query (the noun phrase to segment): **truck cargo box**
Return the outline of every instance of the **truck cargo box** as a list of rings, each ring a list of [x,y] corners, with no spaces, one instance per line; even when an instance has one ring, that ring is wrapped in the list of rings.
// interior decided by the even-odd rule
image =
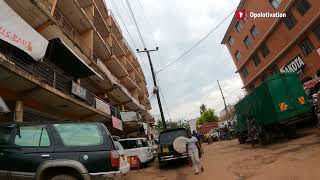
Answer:
[[[272,76],[264,81],[263,83],[256,88],[248,95],[238,102],[235,106],[237,117],[237,131],[245,131],[247,128],[247,118],[254,118],[259,126],[264,126],[277,123],[287,123],[291,121],[295,118],[312,111],[311,105],[308,103],[306,95],[301,82],[297,74],[291,73],[287,73],[283,74],[279,74]]]

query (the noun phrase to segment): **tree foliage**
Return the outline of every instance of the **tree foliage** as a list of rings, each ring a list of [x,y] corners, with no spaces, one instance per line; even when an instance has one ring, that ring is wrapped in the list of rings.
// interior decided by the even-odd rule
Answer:
[[[166,121],[167,127],[167,129],[179,128],[183,127],[181,128],[187,128],[185,129],[190,130],[190,127],[189,123],[185,120],[172,121],[170,120],[171,121]],[[164,130],[163,124],[161,120],[158,120],[155,127],[158,132],[160,132]]]
[[[203,103],[200,107],[200,115],[201,115],[206,111],[207,111],[206,105],[204,104]]]
[[[201,125],[207,123],[214,122],[218,122],[218,118],[215,114],[215,113],[213,109],[207,109],[206,111],[201,114],[201,115],[197,120],[197,125]]]

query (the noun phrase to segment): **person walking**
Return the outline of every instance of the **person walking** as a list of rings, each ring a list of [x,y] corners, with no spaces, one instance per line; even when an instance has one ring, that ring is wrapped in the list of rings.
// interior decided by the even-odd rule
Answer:
[[[192,162],[192,165],[195,171],[195,175],[198,175],[200,173],[200,169],[203,173],[204,169],[203,166],[201,164],[199,156],[199,152],[202,153],[202,151],[198,141],[196,137],[195,136],[191,136],[191,134],[189,134],[189,139],[187,141],[187,151]]]

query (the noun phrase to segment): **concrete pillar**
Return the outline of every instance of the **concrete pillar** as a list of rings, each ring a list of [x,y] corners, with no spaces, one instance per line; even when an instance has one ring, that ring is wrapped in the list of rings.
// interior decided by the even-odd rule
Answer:
[[[93,4],[92,5],[85,7],[83,7],[84,10],[90,21],[94,22],[94,18],[95,10],[94,12],[95,8]]]
[[[49,0],[48,1],[51,5],[51,9],[50,14],[52,17],[56,8],[57,2],[57,0]],[[47,6],[47,8],[48,8],[48,7]]]
[[[93,54],[92,49],[93,51],[93,41],[94,31],[92,29],[88,29],[90,30],[87,30],[82,33],[81,34],[81,38],[84,44],[85,42],[85,45],[84,46],[90,49],[87,50],[90,50],[90,56],[94,55]]]
[[[21,100],[17,100],[15,105],[14,116],[14,121],[21,122],[23,122],[23,101]]]

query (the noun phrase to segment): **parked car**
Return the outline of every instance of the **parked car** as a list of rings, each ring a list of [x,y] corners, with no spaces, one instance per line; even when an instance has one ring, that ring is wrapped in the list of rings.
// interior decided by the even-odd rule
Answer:
[[[66,179],[64,180],[72,180],[79,179],[88,180],[102,178],[108,179],[117,176],[121,176],[119,169],[119,161],[120,157],[115,147],[114,143],[108,130],[102,123],[69,123],[13,123],[0,126],[0,180],[19,179],[54,180]]]
[[[177,129],[173,129],[162,131],[159,136],[158,156],[158,159],[160,167],[162,167],[166,162],[179,159],[186,159],[188,158],[187,153],[182,153],[184,154],[179,153],[174,150],[173,143],[175,140],[177,138],[182,136],[187,138],[188,136],[188,131],[184,128],[175,128]]]
[[[120,139],[118,142],[123,146],[125,155],[131,158],[130,159],[129,161],[132,163],[129,165],[132,165],[133,158],[135,157],[139,158],[136,160],[139,162],[135,162],[137,168],[140,168],[141,166],[146,164],[152,161],[153,159],[153,155],[152,150],[149,146],[148,143],[147,138],[130,138],[126,139]]]
[[[128,157],[125,153],[125,151],[123,147],[118,141],[114,141],[116,147],[120,155],[120,168],[119,168],[122,173],[125,174],[129,172],[130,170],[130,165],[128,161]]]

